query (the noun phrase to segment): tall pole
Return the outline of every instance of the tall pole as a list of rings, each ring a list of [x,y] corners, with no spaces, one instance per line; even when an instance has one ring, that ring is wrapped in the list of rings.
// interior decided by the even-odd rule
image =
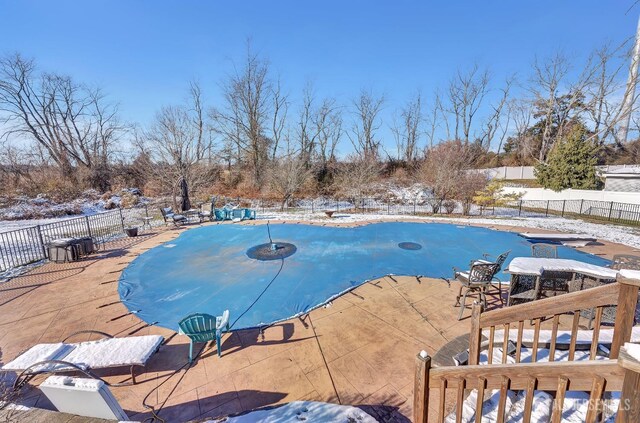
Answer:
[[[626,142],[628,133],[633,106],[635,98],[635,93],[638,74],[638,66],[640,62],[640,20],[639,18],[637,29],[631,64],[629,72],[629,76],[623,102],[621,121],[621,125],[618,138],[620,142]]]

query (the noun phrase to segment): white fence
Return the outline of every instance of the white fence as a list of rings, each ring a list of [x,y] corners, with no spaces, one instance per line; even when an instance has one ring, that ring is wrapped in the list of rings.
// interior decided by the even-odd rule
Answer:
[[[514,167],[504,166],[502,167],[479,169],[475,169],[474,171],[486,173],[491,179],[524,180],[528,180],[535,179],[534,170],[534,166],[524,166]],[[629,167],[634,168],[640,167],[640,165],[606,165],[602,166],[598,166],[599,172],[604,173],[620,169],[628,168]]]
[[[524,194],[522,200],[549,200],[553,201],[572,200],[584,200],[610,202],[617,202],[631,204],[640,204],[640,193],[634,192],[601,191],[593,190],[587,190],[569,189],[558,192],[542,188],[526,188],[504,187],[502,192],[509,193],[520,193]]]

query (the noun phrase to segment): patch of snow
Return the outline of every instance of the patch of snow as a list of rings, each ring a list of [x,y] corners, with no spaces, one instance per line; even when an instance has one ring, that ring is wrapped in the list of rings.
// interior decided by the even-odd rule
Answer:
[[[624,344],[624,348],[629,355],[633,358],[638,361],[640,361],[640,344],[637,344],[628,342]]]
[[[620,272],[619,272],[621,276],[629,279],[633,279],[640,280],[640,270],[626,269],[621,269]]]
[[[165,339],[159,335],[148,335],[144,336],[132,336],[124,338],[110,338],[71,344],[62,343],[46,344],[37,344],[1,368],[5,370],[22,370],[37,363],[48,360],[62,360],[76,365],[80,367],[89,369],[136,365],[144,365],[149,358]],[[59,370],[67,367],[63,364],[54,364],[50,363],[41,365],[38,369]]]
[[[377,421],[367,413],[355,407],[320,402],[308,401],[297,401],[270,408],[262,409],[235,416],[231,416],[213,420],[208,420],[203,423],[298,423],[306,421],[311,422],[359,423],[376,423]]]
[[[134,204],[148,204],[151,200],[141,196],[140,190],[136,188],[126,188],[117,193],[107,193],[101,196],[96,190],[85,190],[79,198],[70,201],[59,203],[40,193],[35,199],[24,196],[13,198],[9,201],[5,199],[4,203],[13,203],[9,206],[0,208],[0,220],[9,221],[18,221],[25,220],[34,222],[34,219],[45,219],[68,216],[91,215],[120,207],[123,203],[123,196],[136,197]],[[38,223],[31,223],[32,226]]]
[[[602,279],[615,279],[619,271],[604,267],[569,259],[527,257],[516,257],[509,263],[508,271],[513,274],[535,275],[540,276],[546,271],[559,272],[578,273]]]

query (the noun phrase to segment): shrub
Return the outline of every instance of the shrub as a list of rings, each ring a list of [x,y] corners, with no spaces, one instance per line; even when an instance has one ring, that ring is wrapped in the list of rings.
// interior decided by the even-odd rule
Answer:
[[[442,206],[447,214],[452,214],[455,210],[457,206],[457,202],[453,200],[445,200],[442,204]]]

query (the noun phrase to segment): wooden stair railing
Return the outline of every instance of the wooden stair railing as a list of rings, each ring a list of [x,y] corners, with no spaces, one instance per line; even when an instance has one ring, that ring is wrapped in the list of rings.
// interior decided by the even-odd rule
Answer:
[[[616,359],[621,346],[630,339],[637,303],[640,281],[623,278],[619,278],[617,282],[593,288],[481,313],[480,304],[473,304],[469,342],[469,365],[479,364],[483,334],[488,328],[488,362],[492,364],[494,347],[502,347],[503,351],[507,350],[510,331],[516,331],[517,337],[515,359],[519,364],[523,341],[523,334],[526,322],[533,322],[533,340],[531,361],[536,362],[539,344],[542,319],[552,323],[551,336],[549,346],[549,361],[554,360],[561,315],[573,314],[568,358],[571,362],[574,358],[581,312],[595,309],[594,325],[589,358],[594,360],[597,352],[602,315],[606,306],[617,305],[617,309],[609,358]],[[496,330],[503,330],[502,345],[494,345]],[[502,364],[506,363],[507,354],[502,354]]]
[[[561,422],[566,392],[583,391],[589,392],[589,405],[585,422],[595,422],[603,406],[603,399],[605,392],[621,392],[620,406],[616,422],[637,422],[640,400],[635,394],[640,378],[640,363],[637,368],[622,367],[618,360],[608,360],[548,362],[508,364],[431,367],[431,358],[423,352],[416,357],[416,375],[414,393],[414,423],[443,422],[450,411],[455,413],[456,421],[461,422],[465,395],[471,389],[476,389],[478,393],[474,410],[481,410],[488,391],[495,390],[499,391],[499,398],[496,421],[500,423],[508,417],[506,408],[508,391],[524,391],[525,399],[522,422],[530,422],[535,391],[555,392],[552,409],[551,422]],[[450,394],[454,399],[453,411],[446,408]],[[480,422],[483,416],[476,412],[475,421]]]
[[[443,422],[450,410],[447,406],[452,404],[456,414],[456,421],[460,421],[465,397],[470,390],[478,389],[476,409],[481,409],[487,390],[499,390],[498,422],[504,422],[507,391],[525,391],[524,422],[530,422],[534,391],[539,390],[555,392],[551,422],[560,422],[566,391],[584,391],[590,393],[590,405],[586,421],[595,423],[601,409],[604,392],[621,392],[621,399],[616,422],[640,422],[640,396],[635,394],[640,388],[640,362],[630,359],[621,348],[631,337],[640,284],[639,280],[619,278],[617,283],[482,313],[479,305],[475,303],[472,314],[468,366],[451,366],[431,368],[431,359],[424,350],[417,358],[414,392],[414,423]],[[507,354],[503,354],[502,364],[478,365],[483,332],[488,329],[488,360],[491,364],[496,329],[504,331],[502,345],[496,345],[506,351],[510,330],[517,330],[516,364],[506,363]],[[588,361],[573,361],[575,351],[581,311],[596,309],[589,357]],[[617,306],[613,336],[608,360],[595,360],[604,306]],[[569,361],[553,362],[561,316],[568,314],[572,315],[569,349]],[[536,357],[539,345],[541,322],[546,317],[552,325],[549,346],[549,362],[537,362]],[[533,321],[532,363],[520,363],[524,327],[526,321]],[[483,413],[476,413],[476,423],[481,421]]]

